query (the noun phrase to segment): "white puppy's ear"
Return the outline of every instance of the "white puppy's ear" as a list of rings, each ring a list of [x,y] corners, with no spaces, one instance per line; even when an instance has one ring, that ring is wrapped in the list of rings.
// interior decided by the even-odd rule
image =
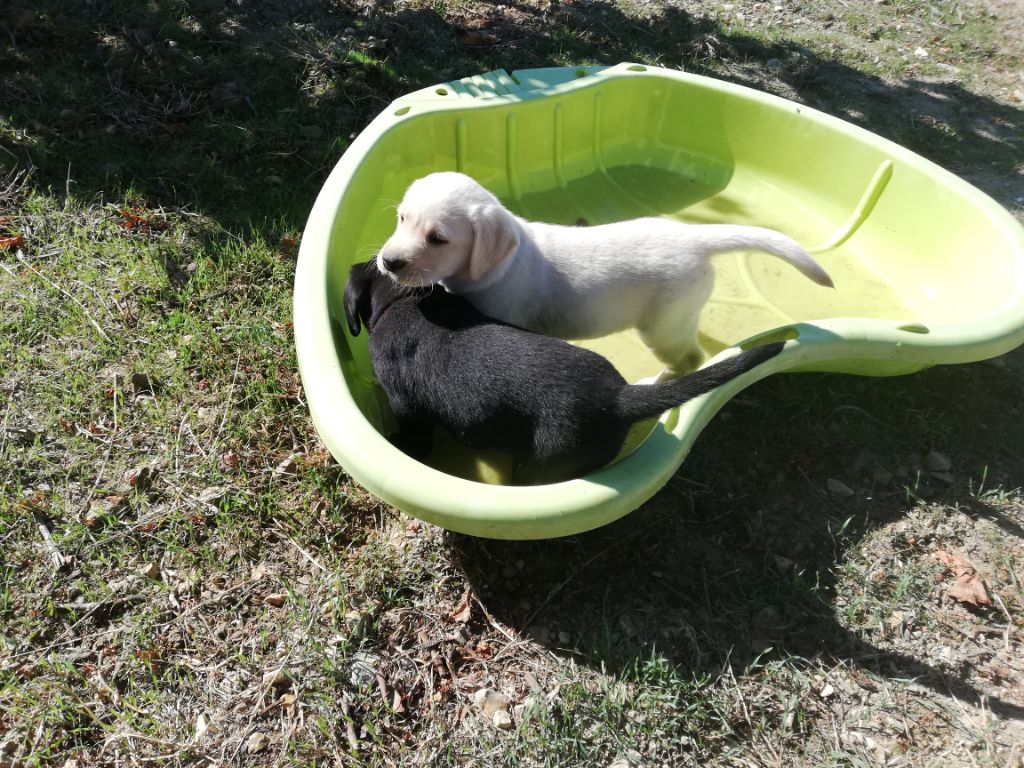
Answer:
[[[501,206],[496,204],[479,205],[471,215],[474,237],[469,260],[469,277],[471,281],[479,281],[509,257],[519,245],[519,233],[517,224],[511,214]]]

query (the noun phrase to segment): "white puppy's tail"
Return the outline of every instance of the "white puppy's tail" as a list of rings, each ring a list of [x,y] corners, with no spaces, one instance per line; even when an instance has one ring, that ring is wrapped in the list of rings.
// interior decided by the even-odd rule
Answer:
[[[708,256],[719,253],[743,250],[758,250],[768,252],[785,260],[817,284],[828,287],[835,287],[832,279],[822,267],[804,248],[791,238],[771,229],[759,227],[722,224],[692,225],[689,235],[698,250]]]

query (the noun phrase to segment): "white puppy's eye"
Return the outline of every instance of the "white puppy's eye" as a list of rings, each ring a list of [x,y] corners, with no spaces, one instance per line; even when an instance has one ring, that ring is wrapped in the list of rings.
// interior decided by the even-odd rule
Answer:
[[[403,213],[399,213],[398,218],[398,219],[400,223],[404,222],[404,218],[405,218]]]
[[[442,237],[435,231],[432,231],[427,234],[427,242],[433,245],[442,245],[447,244],[448,241]]]

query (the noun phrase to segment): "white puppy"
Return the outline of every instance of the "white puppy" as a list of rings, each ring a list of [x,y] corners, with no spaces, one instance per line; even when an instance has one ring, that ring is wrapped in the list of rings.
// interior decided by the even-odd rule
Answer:
[[[496,197],[464,173],[433,173],[412,183],[398,208],[398,227],[377,255],[377,268],[407,286],[423,286],[438,283],[450,292],[462,295],[486,315],[532,331],[567,339],[594,338],[632,327],[674,376],[697,368],[704,358],[697,339],[698,316],[713,290],[714,274],[707,258],[716,253],[740,250],[763,250],[783,258],[816,283],[832,287],[831,278],[797,242],[771,229],[723,224],[691,225],[660,218],[646,218],[590,227],[572,227],[525,221],[509,212]]]

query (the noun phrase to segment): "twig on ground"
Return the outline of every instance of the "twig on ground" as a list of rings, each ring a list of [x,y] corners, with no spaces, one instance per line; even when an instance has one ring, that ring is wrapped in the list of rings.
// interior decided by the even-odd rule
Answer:
[[[134,594],[102,600],[87,602],[62,603],[57,606],[63,610],[74,611],[86,611],[91,614],[102,608],[114,608],[132,604],[144,601],[146,597],[140,594]]]
[[[1002,634],[1005,649],[1009,651],[1010,645],[1010,634],[1013,623],[1012,619],[1001,597],[997,594],[993,594],[992,596],[994,600],[999,607],[1007,621],[1007,625]]]
[[[56,570],[61,569],[68,560],[60,551],[57,545],[54,541],[45,521],[41,515],[37,513],[33,513],[34,519],[43,539],[51,560]]]
[[[347,740],[352,751],[358,754],[359,748],[359,743],[351,717],[347,699],[347,696],[343,694],[340,700],[341,709],[345,723]]]
[[[508,639],[511,643],[517,643],[518,639],[514,634],[497,622],[477,596],[475,592],[471,592],[471,596],[483,613],[491,627],[497,630]]]
[[[319,562],[308,552],[302,547],[290,536],[286,535],[290,543],[311,563],[325,573],[329,570]]]

